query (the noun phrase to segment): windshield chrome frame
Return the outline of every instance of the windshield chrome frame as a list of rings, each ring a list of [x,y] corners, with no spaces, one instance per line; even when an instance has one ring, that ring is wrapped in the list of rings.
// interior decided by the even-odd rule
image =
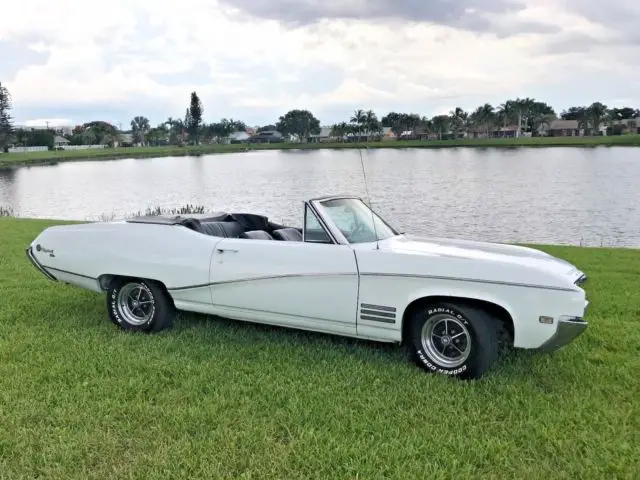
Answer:
[[[331,218],[326,213],[322,204],[323,202],[331,200],[352,199],[361,201],[368,209],[372,211],[377,218],[383,223],[396,235],[400,235],[401,234],[368,204],[359,196],[351,195],[332,195],[330,196],[317,197],[305,202],[317,216],[322,226],[327,232],[328,236],[333,239],[336,243],[346,245],[351,245]]]
[[[328,243],[309,240],[306,238],[307,220],[307,211],[310,210],[312,214],[316,217],[320,226],[327,235],[331,242],[328,244],[350,244],[333,223],[329,224],[316,206],[312,201],[305,201],[303,211],[303,225],[302,230],[303,238],[303,242],[307,243],[326,244]],[[335,230],[338,230],[338,236],[335,235]]]

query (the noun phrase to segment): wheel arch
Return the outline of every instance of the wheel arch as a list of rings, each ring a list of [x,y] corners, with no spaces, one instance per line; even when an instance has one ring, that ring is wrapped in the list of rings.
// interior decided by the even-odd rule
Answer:
[[[132,280],[132,281],[139,280],[143,280],[154,282],[158,284],[164,291],[171,303],[174,304],[174,300],[171,294],[165,284],[161,281],[153,278],[139,277],[130,275],[110,274],[102,274],[97,279],[100,286],[103,292],[109,289],[113,281],[117,279]]]
[[[514,329],[514,322],[513,317],[507,308],[494,301],[473,297],[469,297],[461,295],[426,295],[415,299],[408,304],[403,313],[401,320],[401,343],[405,343],[408,333],[411,317],[415,311],[430,304],[440,302],[448,302],[467,305],[469,306],[483,309],[496,318],[502,323],[503,328],[501,333],[502,341],[509,345],[513,345]]]

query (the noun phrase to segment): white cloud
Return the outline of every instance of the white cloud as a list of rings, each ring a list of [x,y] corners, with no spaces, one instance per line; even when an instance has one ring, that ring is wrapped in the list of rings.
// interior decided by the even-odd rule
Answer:
[[[540,0],[519,11],[482,13],[495,31],[456,28],[442,24],[389,22],[326,18],[294,28],[274,19],[263,20],[238,13],[214,1],[194,0],[148,2],[140,0],[114,0],[105,8],[79,1],[22,0],[4,5],[0,41],[19,42],[37,52],[49,54],[46,61],[22,66],[12,77],[0,79],[11,90],[16,114],[67,117],[81,113],[95,119],[103,114],[127,123],[132,112],[158,116],[151,121],[184,114],[190,91],[197,90],[210,118],[250,116],[249,124],[294,108],[309,108],[321,111],[325,123],[339,120],[336,116],[355,107],[383,109],[408,109],[429,115],[439,113],[445,104],[470,108],[485,101],[497,102],[514,95],[539,97],[560,109],[570,104],[612,100],[623,97],[640,104],[640,92],[624,89],[624,77],[596,78],[599,72],[619,72],[629,79],[637,78],[640,67],[621,48],[639,50],[615,44],[616,30],[570,9],[572,4],[559,0]],[[513,36],[513,25],[537,25]],[[571,85],[580,79],[583,97],[578,97]],[[584,53],[590,47],[599,48],[597,58]],[[544,26],[563,30],[556,34],[540,30]],[[73,122],[89,120],[74,117]]]

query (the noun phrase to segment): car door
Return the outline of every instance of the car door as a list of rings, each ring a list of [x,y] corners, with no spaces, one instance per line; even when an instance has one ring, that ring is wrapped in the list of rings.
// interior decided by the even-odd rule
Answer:
[[[323,230],[312,211],[308,210],[305,215],[305,224],[317,223],[319,228],[310,228],[314,234],[305,241],[292,241],[226,238],[217,244],[212,257],[210,271],[211,295],[214,308],[222,315],[248,320],[336,333],[354,334],[356,330],[356,320],[358,289],[358,274],[355,256],[351,246],[333,243],[327,233]]]

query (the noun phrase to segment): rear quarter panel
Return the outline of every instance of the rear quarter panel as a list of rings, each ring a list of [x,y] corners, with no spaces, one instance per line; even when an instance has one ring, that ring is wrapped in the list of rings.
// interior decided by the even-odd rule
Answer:
[[[34,254],[39,262],[55,275],[59,272],[97,279],[104,275],[117,275],[152,279],[162,282],[168,289],[177,288],[186,285],[204,284],[208,283],[211,256],[216,244],[221,238],[204,235],[177,225],[160,225],[119,222],[120,223],[98,223],[58,226],[51,227],[42,232],[32,243]],[[36,245],[40,245],[40,251],[36,250]]]

